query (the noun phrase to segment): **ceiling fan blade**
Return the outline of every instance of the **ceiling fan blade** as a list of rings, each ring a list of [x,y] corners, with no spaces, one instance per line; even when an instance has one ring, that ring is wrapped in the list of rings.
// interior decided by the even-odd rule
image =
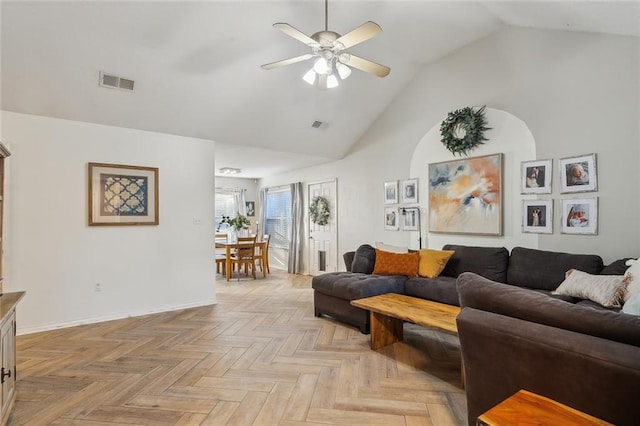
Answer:
[[[351,67],[373,74],[379,77],[383,77],[387,76],[390,72],[390,68],[386,66],[379,64],[357,56],[350,54],[341,54],[339,58],[340,62]]]
[[[353,46],[370,39],[374,37],[382,31],[381,27],[377,24],[371,21],[368,21],[355,29],[344,35],[335,40],[334,44],[340,43],[342,45],[342,49],[346,49]]]
[[[310,37],[300,31],[292,26],[286,23],[276,23],[272,26],[280,30],[289,36],[311,47],[318,46],[318,42],[317,42]]]
[[[277,67],[284,66],[288,65],[307,60],[313,57],[313,54],[307,54],[291,58],[270,63],[261,65],[261,69],[269,70]]]

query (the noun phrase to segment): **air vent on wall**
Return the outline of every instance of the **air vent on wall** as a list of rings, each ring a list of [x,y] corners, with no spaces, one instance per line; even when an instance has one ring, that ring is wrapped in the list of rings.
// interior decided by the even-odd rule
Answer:
[[[314,128],[320,128],[324,123],[320,121],[317,121],[317,120],[313,122],[311,127]]]
[[[114,88],[129,91],[134,91],[134,81],[116,76],[100,72],[99,75],[99,85],[103,87]]]

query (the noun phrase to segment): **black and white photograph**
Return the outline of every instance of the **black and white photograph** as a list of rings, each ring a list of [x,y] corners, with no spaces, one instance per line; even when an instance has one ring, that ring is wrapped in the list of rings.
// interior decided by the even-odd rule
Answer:
[[[390,181],[384,183],[384,192],[385,196],[384,201],[385,204],[398,204],[398,181]]]
[[[553,221],[553,200],[523,200],[522,213],[522,230],[526,233],[546,233],[548,234],[553,233],[552,219]]]
[[[564,158],[559,160],[559,164],[561,185],[561,193],[586,192],[597,191],[597,174],[596,153],[581,156]]]
[[[402,191],[402,203],[418,203],[418,179],[410,179],[408,180],[403,180],[401,185]]]
[[[396,207],[387,207],[384,211],[385,230],[399,230],[398,210]]]
[[[405,209],[401,209],[402,213],[402,222],[404,231],[419,231],[418,225],[419,227],[418,208],[409,208]]]
[[[536,160],[532,161],[526,161],[521,163],[521,194],[543,194],[552,192],[552,160]]]
[[[592,198],[576,199],[562,199],[562,214],[561,218],[562,224],[562,233],[567,234],[586,234],[597,235],[598,200],[597,196]]]
[[[246,208],[246,214],[248,217],[252,217],[255,216],[255,202],[253,201],[247,201],[245,202]]]

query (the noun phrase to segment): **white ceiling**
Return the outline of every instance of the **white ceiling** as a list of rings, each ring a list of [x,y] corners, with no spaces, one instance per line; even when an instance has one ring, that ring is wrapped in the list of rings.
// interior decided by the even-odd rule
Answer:
[[[209,139],[216,142],[216,169],[227,166],[243,168],[240,177],[258,177],[342,158],[423,65],[509,25],[576,31],[588,31],[640,36],[640,1],[509,1],[365,1],[333,0],[329,2],[329,29],[343,34],[371,19],[384,29],[376,38],[349,49],[353,53],[391,67],[390,75],[382,79],[356,70],[339,88],[320,92],[300,79],[311,65],[310,61],[268,71],[262,70],[259,65],[307,53],[309,48],[272,27],[274,22],[286,22],[309,35],[324,28],[324,5],[322,0],[166,2],[12,2],[2,0],[1,107],[6,110]],[[136,88],[133,94],[97,86],[99,70],[135,80]],[[327,123],[317,130],[311,127],[315,119]]]

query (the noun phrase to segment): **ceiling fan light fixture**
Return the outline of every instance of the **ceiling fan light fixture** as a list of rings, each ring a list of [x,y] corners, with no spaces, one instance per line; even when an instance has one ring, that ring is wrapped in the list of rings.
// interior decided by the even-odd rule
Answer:
[[[333,74],[329,74],[327,78],[327,88],[329,89],[334,88],[339,86],[338,78]]]
[[[314,69],[312,68],[303,75],[305,76],[302,77],[304,81],[311,85],[314,85],[316,80],[316,73]]]
[[[303,79],[309,84],[322,90],[337,87],[340,80],[344,80],[349,77],[354,68],[383,78],[389,74],[390,68],[363,58],[349,54],[345,50],[373,38],[383,30],[376,22],[368,21],[345,34],[341,35],[328,29],[328,0],[325,0],[325,27],[323,31],[316,32],[310,37],[287,23],[276,23],[272,26],[289,36],[304,44],[311,49],[311,53],[262,65],[261,67],[266,70],[293,64],[315,58],[312,68],[304,74]]]
[[[325,58],[321,56],[315,62],[313,68],[317,74],[327,74],[330,72],[330,68],[328,62]]]
[[[344,80],[348,78],[351,74],[351,68],[339,62],[336,63],[336,68],[341,80]]]

